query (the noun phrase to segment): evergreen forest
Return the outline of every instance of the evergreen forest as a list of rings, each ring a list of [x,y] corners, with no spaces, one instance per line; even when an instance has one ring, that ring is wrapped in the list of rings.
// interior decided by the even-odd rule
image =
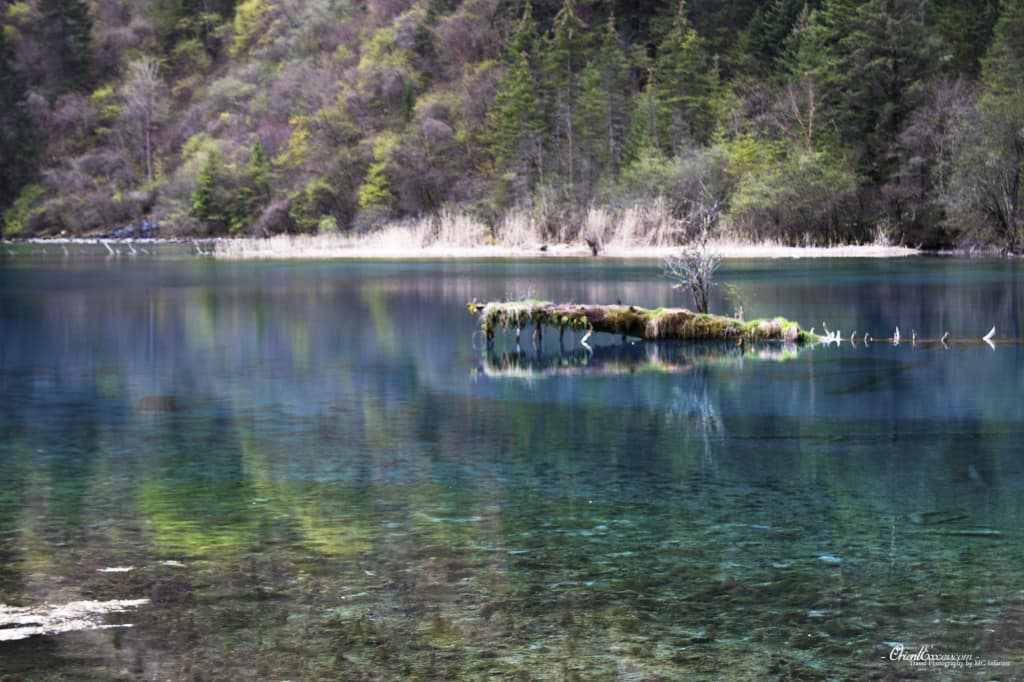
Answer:
[[[798,244],[884,243],[1020,252],[1024,246],[1024,0],[249,0],[5,0],[0,7],[0,199],[3,238],[93,235],[145,219],[159,223],[161,236],[268,235],[283,233],[361,233],[404,221],[463,214],[493,227],[511,213],[525,215],[553,240],[586,238],[589,213],[640,215],[640,237],[678,244],[708,232],[733,239]]]

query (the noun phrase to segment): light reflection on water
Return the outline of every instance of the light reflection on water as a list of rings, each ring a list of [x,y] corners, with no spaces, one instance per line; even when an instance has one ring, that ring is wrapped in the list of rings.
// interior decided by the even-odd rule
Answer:
[[[548,679],[857,678],[872,674],[989,679],[1003,671],[926,671],[886,660],[893,641],[1019,663],[1024,641],[1022,559],[1024,376],[1020,346],[812,348],[762,361],[729,347],[625,344],[605,335],[592,355],[549,334],[540,349],[502,339],[491,353],[482,348],[464,302],[525,295],[556,300],[678,305],[656,265],[581,261],[446,263],[216,263],[188,260],[91,261],[17,258],[0,262],[0,463],[8,483],[0,489],[0,603],[27,607],[78,600],[150,599],[147,606],[106,619],[133,628],[78,632],[0,643],[0,673],[103,678],[473,678],[496,676]],[[896,324],[931,337],[981,335],[994,323],[1002,334],[1017,335],[1022,311],[1020,265],[1001,261],[911,260],[727,264],[720,277],[740,289],[747,317],[779,314],[812,325],[885,334]],[[727,306],[720,290],[711,308]]]

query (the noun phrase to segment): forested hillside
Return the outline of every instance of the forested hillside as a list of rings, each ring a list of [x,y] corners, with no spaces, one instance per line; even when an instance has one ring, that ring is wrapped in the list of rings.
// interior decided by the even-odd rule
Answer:
[[[594,210],[612,219],[630,212],[638,240],[676,242],[706,228],[737,238],[814,244],[878,240],[929,246],[986,245],[1012,252],[1022,249],[1021,167],[1024,160],[1024,0],[692,0],[688,2],[611,0],[18,0],[0,5],[0,202],[5,237],[100,233],[147,218],[157,220],[161,236],[366,231],[392,221],[463,213],[492,226],[514,211],[555,239],[585,238]]]

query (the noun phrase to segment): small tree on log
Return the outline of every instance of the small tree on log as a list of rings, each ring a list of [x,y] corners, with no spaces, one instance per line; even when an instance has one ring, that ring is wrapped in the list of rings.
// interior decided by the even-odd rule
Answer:
[[[708,246],[708,231],[704,230],[698,240],[684,248],[681,255],[666,257],[664,275],[675,281],[673,289],[683,288],[690,291],[697,313],[708,313],[709,296],[714,274],[722,261],[720,254]]]

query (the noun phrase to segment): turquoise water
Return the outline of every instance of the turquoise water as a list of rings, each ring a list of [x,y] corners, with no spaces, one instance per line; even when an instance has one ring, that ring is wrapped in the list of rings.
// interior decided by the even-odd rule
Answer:
[[[650,263],[579,261],[427,263],[217,263],[184,255],[111,259],[22,253],[0,263],[0,605],[32,609],[28,624],[45,631],[54,607],[79,600],[149,600],[67,626],[66,632],[17,636],[0,609],[0,675],[12,679],[630,679],[1019,679],[1024,673],[1024,346],[873,344],[799,350],[680,344],[635,344],[595,334],[593,353],[549,333],[541,348],[504,338],[484,349],[465,301],[523,296],[652,306],[684,303]],[[1024,336],[1024,266],[1005,261],[917,259],[725,263],[712,310],[742,303],[747,317],[781,314],[805,325],[889,336],[898,323],[904,336],[978,338],[994,324],[1001,338]],[[896,657],[913,653],[971,655],[970,668],[927,666]]]

